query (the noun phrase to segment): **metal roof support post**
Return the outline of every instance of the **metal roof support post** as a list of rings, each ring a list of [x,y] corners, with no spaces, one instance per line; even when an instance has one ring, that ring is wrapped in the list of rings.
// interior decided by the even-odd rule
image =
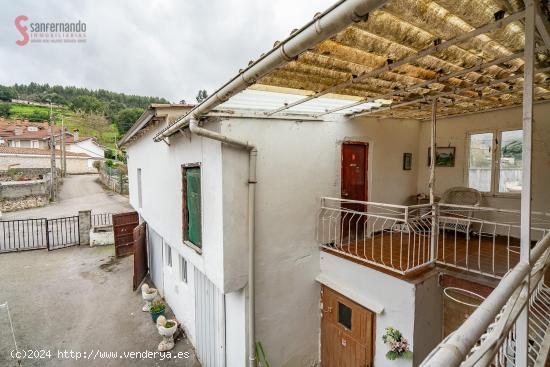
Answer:
[[[435,175],[436,159],[436,149],[437,145],[436,140],[436,126],[437,100],[435,97],[432,102],[431,136],[430,161],[430,168],[429,193],[429,198],[432,210],[432,217],[430,243],[430,255],[432,261],[436,261],[437,257],[436,254],[437,248],[438,226],[438,222],[437,211],[434,192],[436,179]]]
[[[533,105],[534,83],[534,55],[535,47],[534,43],[535,31],[535,7],[532,0],[526,2],[525,35],[524,60],[523,107],[523,149],[522,156],[523,164],[522,181],[521,204],[521,228],[520,261],[528,264],[530,263],[531,225],[531,195],[532,173],[532,145]],[[529,337],[529,308],[525,307],[519,316],[516,327],[516,366],[520,367],[527,366],[528,359]],[[527,283],[522,292],[529,292],[529,287],[530,273],[526,277]]]

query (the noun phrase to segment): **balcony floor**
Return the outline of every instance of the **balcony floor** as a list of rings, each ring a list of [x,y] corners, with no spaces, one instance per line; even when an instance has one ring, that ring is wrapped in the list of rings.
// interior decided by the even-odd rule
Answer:
[[[432,267],[427,266],[423,267],[418,267],[429,262],[430,255],[430,238],[427,234],[422,236],[405,233],[395,232],[391,233],[380,233],[364,240],[352,241],[348,244],[340,247],[333,245],[322,246],[323,250],[333,254],[398,277],[406,279],[414,278]],[[519,261],[519,239],[501,236],[483,235],[471,234],[468,241],[465,234],[446,231],[441,231],[438,242],[438,265],[455,269],[460,272],[475,273],[491,276],[502,276]]]

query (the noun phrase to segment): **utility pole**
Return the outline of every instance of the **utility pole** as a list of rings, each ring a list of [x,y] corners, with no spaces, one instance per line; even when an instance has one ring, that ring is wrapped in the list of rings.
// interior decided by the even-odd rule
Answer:
[[[51,174],[50,197],[50,201],[56,201],[57,183],[56,171],[55,152],[55,140],[54,127],[54,123],[53,106],[50,100],[50,122],[49,126],[50,138],[51,163]]]
[[[61,115],[61,153],[60,151],[61,157],[61,173],[62,177],[66,177],[66,154],[65,137],[64,116],[65,115]]]

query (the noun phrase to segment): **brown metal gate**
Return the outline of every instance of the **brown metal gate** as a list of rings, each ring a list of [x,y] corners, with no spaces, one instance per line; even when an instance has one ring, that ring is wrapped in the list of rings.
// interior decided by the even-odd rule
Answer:
[[[112,218],[115,241],[115,255],[118,257],[129,255],[134,253],[134,244],[133,231],[139,224],[138,212],[128,212],[130,213],[113,214]]]
[[[146,222],[139,224],[133,231],[134,249],[134,264],[133,285],[133,289],[136,290],[141,283],[148,271],[147,247],[146,238]]]

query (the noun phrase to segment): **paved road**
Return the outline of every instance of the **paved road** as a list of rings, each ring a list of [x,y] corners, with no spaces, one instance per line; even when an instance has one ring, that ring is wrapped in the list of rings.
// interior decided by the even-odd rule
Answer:
[[[95,366],[102,367],[146,367],[163,366],[200,367],[190,342],[185,338],[177,342],[173,353],[181,352],[181,358],[162,359],[157,355],[155,359],[119,357],[124,352],[136,352],[155,351],[161,339],[149,314],[141,311],[143,304],[140,293],[132,291],[133,256],[120,259],[114,258],[114,246],[99,247],[77,246],[49,252],[45,250],[27,251],[16,253],[0,254],[0,305],[8,301],[11,313],[15,335],[19,350],[43,350],[52,352],[50,358],[23,360],[22,366],[61,367]],[[9,357],[14,345],[5,307],[0,307],[0,367],[16,367],[18,362]],[[66,350],[88,354],[92,351],[117,352],[117,358],[89,360],[61,359],[57,352]],[[173,317],[169,309],[167,317]],[[185,359],[184,352],[190,353]]]
[[[39,208],[28,209],[14,212],[4,213],[2,217],[3,220],[15,219],[38,218],[49,218],[64,217],[73,215],[77,215],[79,210],[92,210],[93,213],[118,213],[122,212],[133,211],[126,197],[111,192],[104,189],[98,182],[98,175],[72,175],[65,178],[60,190],[58,201],[47,206]]]

